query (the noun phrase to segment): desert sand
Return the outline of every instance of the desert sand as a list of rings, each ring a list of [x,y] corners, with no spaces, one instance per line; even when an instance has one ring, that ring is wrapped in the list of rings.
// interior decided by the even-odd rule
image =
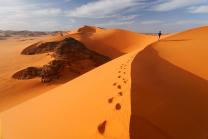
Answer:
[[[1,111],[21,102],[22,101],[38,95],[42,92],[48,90],[54,86],[54,85],[48,86],[50,85],[46,85],[40,84],[39,83],[38,79],[30,80],[27,82],[14,80],[11,77],[14,72],[30,65],[36,66],[40,66],[45,63],[51,59],[51,57],[46,55],[47,54],[32,56],[26,56],[20,55],[21,52],[23,48],[36,42],[43,39],[47,39],[47,37],[39,37],[31,38],[31,37],[26,40],[21,37],[19,38],[13,38],[15,37],[5,40],[1,40],[0,43],[1,50],[0,55],[1,62],[0,67],[0,111]],[[7,103],[10,102],[12,103]]]
[[[206,64],[208,57],[206,54],[208,41],[206,37],[208,34],[208,27],[201,27],[178,33],[171,35],[163,36],[162,40],[158,41],[156,36],[139,34],[123,30],[111,29],[104,29],[93,27],[85,27],[72,32],[66,33],[62,36],[46,38],[45,41],[61,40],[67,37],[73,37],[82,42],[90,49],[113,58],[113,60],[87,73],[61,85],[54,85],[54,89],[50,88],[49,91],[44,86],[38,88],[44,88],[39,95],[34,96],[27,99],[21,98],[27,94],[34,94],[23,87],[21,91],[26,90],[25,93],[20,92],[23,96],[19,95],[15,99],[10,92],[10,97],[6,98],[8,104],[12,104],[1,112],[0,127],[0,131],[2,139],[42,139],[73,138],[78,139],[82,138],[89,139],[115,138],[124,139],[148,139],[152,138],[159,139],[182,139],[186,138],[193,139],[203,139],[208,137],[208,108],[208,80],[208,68]],[[50,59],[45,56],[39,55],[40,60],[33,60],[34,64],[40,65]],[[25,87],[32,88],[25,83],[31,84],[37,79],[29,81],[13,81]],[[22,99],[21,104],[14,104],[14,100],[21,99]],[[27,45],[20,44],[19,50]],[[8,77],[11,72],[6,75],[1,77]],[[28,61],[30,65],[32,61]],[[13,88],[17,87],[14,84]]]

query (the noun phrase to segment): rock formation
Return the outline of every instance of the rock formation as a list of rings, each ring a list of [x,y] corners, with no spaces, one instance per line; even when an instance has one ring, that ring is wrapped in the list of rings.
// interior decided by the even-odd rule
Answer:
[[[39,68],[35,67],[30,67],[22,70],[18,72],[13,75],[13,78],[22,80],[31,79],[36,77],[40,77],[42,82],[50,82],[56,79],[59,79],[64,68],[66,68],[70,71],[77,74],[78,75],[85,73],[90,70],[107,62],[111,59],[107,57],[99,54],[98,53],[91,50],[90,50],[86,47],[80,42],[73,38],[69,37],[61,41],[53,42],[40,43],[36,43],[30,46],[23,50],[21,54],[27,55],[31,55],[43,53],[53,52],[54,60],[53,60],[47,64],[42,67]]]

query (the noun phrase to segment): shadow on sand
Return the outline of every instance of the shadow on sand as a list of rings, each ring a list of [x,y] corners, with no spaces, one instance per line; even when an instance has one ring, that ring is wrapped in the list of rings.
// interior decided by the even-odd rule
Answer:
[[[131,112],[129,132],[130,132],[130,139],[170,139],[174,138],[181,139],[187,138],[192,139],[200,139],[208,137],[208,107],[208,81],[199,77],[172,64],[158,56],[158,52],[151,47],[146,47],[142,52],[138,53],[132,63],[132,67],[131,76],[132,80],[131,89]]]
[[[183,39],[175,40],[177,39],[173,40],[169,40],[164,39],[160,41],[162,41],[172,42],[173,41],[173,42],[176,41],[176,42],[181,41],[189,41],[193,39]]]

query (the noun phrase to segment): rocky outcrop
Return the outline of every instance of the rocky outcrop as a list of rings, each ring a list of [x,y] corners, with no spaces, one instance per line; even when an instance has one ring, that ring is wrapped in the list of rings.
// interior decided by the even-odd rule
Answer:
[[[111,59],[107,57],[99,54],[98,53],[88,49],[80,42],[72,38],[68,38],[59,43],[59,45],[55,48],[54,53],[55,59],[62,60],[68,62],[69,64],[72,63],[79,61],[87,60],[94,61],[92,62],[96,65],[94,66],[98,66],[105,63],[105,62],[110,60]]]
[[[43,54],[41,53],[53,52],[54,50],[57,46],[59,42],[49,42],[41,43],[43,42],[39,42],[37,43],[36,43],[24,49],[21,53],[21,54],[26,55]]]
[[[111,60],[111,59],[98,53],[91,50],[90,50],[86,47],[80,42],[73,38],[67,38],[62,41],[56,42],[37,43],[30,46],[22,51],[22,54],[30,55],[43,53],[52,52],[53,52],[54,60],[50,62],[42,67],[38,68],[34,67],[30,67],[25,69],[18,72],[13,75],[13,78],[22,80],[35,78],[36,77],[40,77],[42,82],[49,82],[58,79],[61,75],[64,68],[67,68],[70,72],[74,73],[78,76],[91,70],[98,66],[99,66]]]
[[[40,77],[42,82],[49,82],[55,79],[58,79],[60,75],[60,73],[63,67],[63,63],[62,61],[54,60],[50,62],[42,67],[39,68],[35,67],[29,67],[20,71],[19,71],[12,76],[13,78],[21,80],[25,80],[32,79],[38,77]]]
[[[15,73],[12,77],[16,79],[25,80],[32,79],[36,77],[40,77],[41,71],[42,69],[41,68],[33,67],[29,67],[27,68],[22,70]]]
[[[41,75],[41,81],[44,83],[52,81],[59,78],[62,70],[64,68],[64,64],[63,61],[55,60],[52,61],[46,65],[45,65],[42,67],[40,77]]]

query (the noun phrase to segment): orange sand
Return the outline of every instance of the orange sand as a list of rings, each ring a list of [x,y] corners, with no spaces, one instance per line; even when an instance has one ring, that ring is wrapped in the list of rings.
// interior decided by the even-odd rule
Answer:
[[[13,107],[1,113],[0,128],[1,137],[5,139],[51,139],[64,138],[82,139],[80,138],[91,139],[115,138],[124,139],[174,139],[204,139],[208,137],[208,111],[207,107],[208,89],[207,73],[208,69],[205,64],[208,57],[205,53],[208,40],[205,38],[207,33],[207,27],[202,27],[175,34],[164,39],[158,42],[152,43],[156,40],[156,36],[146,36],[121,30],[108,30],[96,29],[96,33],[83,33],[90,36],[83,38],[83,34],[77,33],[70,33],[66,35],[74,36],[82,41],[90,48],[113,57],[118,57],[110,62],[91,71],[75,79],[45,93]],[[203,61],[203,65],[198,63]]]
[[[113,58],[117,57],[124,53],[126,53],[131,50],[135,49],[135,44],[131,42],[139,43],[138,48],[144,48],[149,43],[155,41],[156,37],[152,36],[142,35],[136,33],[130,32],[123,30],[114,30],[102,29],[94,27],[90,27],[86,29],[83,27],[80,29],[84,28],[84,32],[78,32],[77,30],[70,32],[65,32],[62,37],[60,34],[53,36],[39,37],[31,38],[30,37],[24,38],[12,38],[8,40],[4,40],[0,41],[0,47],[2,47],[2,51],[0,53],[0,59],[4,59],[0,65],[0,112],[9,108],[48,91],[60,85],[75,77],[72,75],[65,77],[60,81],[50,84],[42,84],[39,79],[36,79],[24,81],[15,80],[11,78],[14,73],[29,66],[41,66],[51,60],[51,56],[45,54],[28,56],[20,55],[21,51],[26,47],[30,45],[39,41],[45,42],[54,41],[58,41],[62,40],[67,37],[73,37],[81,41],[90,49],[97,51],[97,52]],[[92,34],[91,30],[95,30]],[[108,38],[115,38],[109,40]],[[124,52],[124,47],[126,47],[126,49]],[[122,39],[124,43],[120,41]],[[127,47],[129,49],[127,52]],[[86,39],[79,39],[84,38]],[[128,42],[125,41],[128,40]],[[99,46],[96,45],[99,44]]]
[[[50,61],[51,57],[46,55],[47,54],[32,56],[26,56],[20,55],[21,51],[26,47],[40,40],[45,39],[45,37],[28,38],[28,37],[23,41],[22,42],[23,38],[11,38],[7,40],[1,40],[0,43],[0,49],[1,47],[0,56],[1,61],[0,68],[0,111],[1,111],[28,99],[41,94],[42,92],[47,91],[50,89],[54,88],[56,86],[50,85],[44,85],[40,83],[39,79],[30,80],[26,81],[20,81],[12,79],[11,76],[17,71],[29,66],[40,66]]]

